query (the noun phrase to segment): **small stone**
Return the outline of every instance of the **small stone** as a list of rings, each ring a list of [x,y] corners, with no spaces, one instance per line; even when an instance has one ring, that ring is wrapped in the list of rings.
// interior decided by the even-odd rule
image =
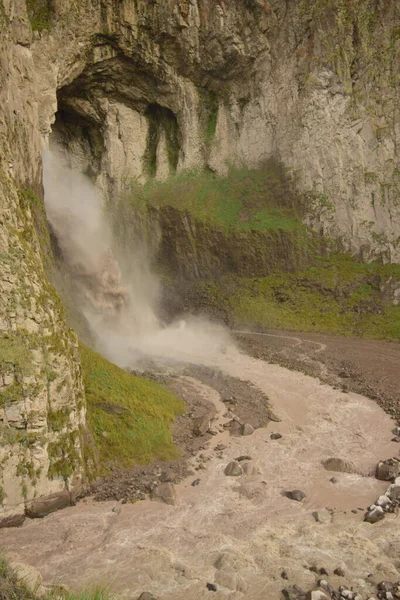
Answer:
[[[392,431],[392,433],[396,436],[400,436],[400,427],[396,426],[398,427],[395,427]]]
[[[334,484],[338,483],[338,479],[336,477],[332,477],[330,480],[331,483]]]
[[[283,493],[283,495],[292,500],[296,501],[301,502],[305,499],[306,495],[305,493],[300,490],[293,490],[291,491],[287,491]]]
[[[243,473],[247,476],[251,476],[256,474],[257,472],[256,467],[250,462],[245,462],[241,464],[242,470],[243,468]]]
[[[193,430],[194,434],[198,436],[202,436],[206,434],[210,428],[211,423],[211,419],[209,415],[204,416],[196,418],[193,423]]]
[[[393,442],[400,443],[400,436],[396,436],[390,440]]]
[[[345,473],[349,473],[351,474],[356,472],[356,468],[353,463],[337,457],[333,457],[326,460],[322,461],[324,468],[329,471],[340,472]]]
[[[388,496],[390,500],[396,500],[400,499],[400,484],[399,484],[395,482],[394,484],[390,485],[386,493]]]
[[[245,423],[242,428],[242,435],[244,436],[248,436],[253,434],[254,433],[254,429],[250,424],[246,423]]]
[[[156,598],[149,592],[143,592],[138,598],[138,600],[156,600]]]
[[[216,450],[214,451],[222,451],[226,449],[227,447],[226,445],[221,443],[221,444],[216,445],[214,449]]]
[[[344,577],[345,575],[345,573],[343,569],[339,567],[334,570],[334,574],[340,577]]]
[[[286,571],[285,570],[281,572],[281,578],[287,580],[288,580],[288,575]]]
[[[319,570],[319,574],[321,575],[325,575],[328,576],[329,574],[325,568],[320,568]]]
[[[252,457],[248,455],[242,455],[236,458],[235,457],[235,461],[239,462],[243,461],[247,461],[252,460]]]
[[[231,461],[226,467],[224,471],[225,475],[230,476],[239,476],[243,475],[243,470],[240,464],[236,461]]]
[[[279,433],[273,433],[270,435],[270,439],[273,440],[277,440],[282,438],[282,435]]]
[[[217,587],[216,585],[211,583],[207,583],[206,586],[209,591],[217,592],[215,591],[217,591]]]
[[[329,593],[331,595],[335,594],[334,593],[334,588],[325,580],[320,579],[317,582],[318,587],[323,589]]]
[[[392,592],[394,589],[394,585],[392,582],[386,581],[380,581],[382,582],[378,583],[377,587],[379,591]]]
[[[201,480],[199,479],[194,480],[191,484],[194,488],[195,487],[199,485]]]

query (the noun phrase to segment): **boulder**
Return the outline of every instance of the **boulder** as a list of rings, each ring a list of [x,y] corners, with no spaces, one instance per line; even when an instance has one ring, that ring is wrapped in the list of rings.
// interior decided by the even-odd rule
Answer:
[[[176,473],[170,469],[167,469],[161,473],[160,480],[162,483],[174,481],[176,478]]]
[[[306,494],[300,490],[295,489],[297,490],[283,492],[283,495],[292,500],[299,501],[297,502],[302,502],[306,496]]]
[[[67,507],[73,504],[69,490],[64,490],[45,497],[38,498],[28,502],[25,508],[25,515],[31,518],[42,518],[53,512]]]
[[[390,481],[394,479],[399,475],[400,471],[400,463],[397,459],[394,458],[379,462],[376,468],[376,478],[380,480],[386,481]]]
[[[254,433],[254,429],[253,426],[247,423],[245,423],[242,427],[242,432],[241,432],[243,436],[248,436],[253,434]]]
[[[331,600],[331,596],[328,592],[321,588],[311,591],[307,592],[306,596],[306,600]]]
[[[377,522],[385,517],[385,514],[383,508],[379,506],[375,506],[375,507],[369,510],[366,514],[363,520],[372,524]]]
[[[161,484],[154,488],[151,495],[151,499],[158,501],[163,502],[169,505],[176,505],[176,491],[174,485],[166,482]]]
[[[204,415],[206,416],[199,417],[193,420],[193,430],[194,434],[198,436],[202,436],[206,434],[210,428],[211,424],[211,417],[208,415]]]
[[[352,462],[336,457],[332,457],[321,462],[326,470],[336,472],[340,472],[353,474],[357,471],[355,466]]]
[[[24,522],[25,518],[25,514],[15,514],[2,518],[0,521],[0,528],[20,527]]]
[[[376,505],[381,507],[384,508],[390,505],[391,503],[391,499],[386,495],[381,495],[376,502]],[[389,491],[392,486],[390,486],[388,491]],[[400,493],[400,489],[399,487],[399,491]]]
[[[306,600],[306,594],[299,586],[295,585],[289,587],[282,590],[283,597],[287,600]]]
[[[231,461],[226,467],[224,471],[225,475],[230,476],[239,476],[243,475],[243,470],[240,464],[236,461]]]

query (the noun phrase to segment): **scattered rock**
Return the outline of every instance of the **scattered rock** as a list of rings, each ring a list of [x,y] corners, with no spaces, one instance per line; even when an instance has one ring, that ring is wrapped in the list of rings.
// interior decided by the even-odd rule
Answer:
[[[306,597],[305,595],[306,600],[331,600],[331,595],[327,593],[324,589],[320,588],[317,589],[312,591],[307,592]]]
[[[326,569],[322,567],[322,568],[319,569],[319,573],[320,575],[324,575],[328,576],[329,574]]]
[[[345,575],[345,573],[343,569],[339,567],[334,570],[334,574],[340,577],[344,577]]]
[[[67,489],[46,497],[37,499],[30,502],[26,505],[25,512],[26,516],[33,518],[41,518],[51,513],[72,505],[71,494]]]
[[[176,479],[176,475],[175,472],[169,469],[167,470],[162,472],[160,477],[160,481],[163,483],[166,482],[170,482],[175,480]]]
[[[231,461],[226,467],[224,471],[225,475],[230,476],[239,476],[243,475],[243,470],[240,464],[236,461]]]
[[[170,483],[162,483],[153,489],[151,495],[151,499],[158,501],[163,502],[169,505],[176,505],[176,491],[174,486]]]
[[[376,478],[380,480],[386,481],[390,481],[394,479],[399,475],[400,471],[400,463],[396,458],[392,458],[385,461],[379,462],[376,469]]]
[[[396,436],[390,440],[393,442],[395,442],[400,443],[400,436]]]
[[[236,458],[235,457],[235,461],[240,462],[244,461],[248,461],[252,460],[252,457],[248,455],[242,455]]]
[[[329,471],[348,473],[352,474],[356,472],[356,468],[353,463],[340,458],[334,457],[335,458],[330,458],[326,460],[322,461],[324,468]]]
[[[221,444],[216,445],[214,449],[216,451],[222,451],[226,449],[227,447],[226,445],[221,443]]]
[[[389,486],[389,487],[386,493],[389,497],[390,500],[396,500],[400,499],[400,481],[398,484],[396,479],[395,483]]]
[[[251,424],[245,423],[242,427],[242,432],[241,432],[243,436],[248,436],[253,434],[254,433],[254,429]]]
[[[386,581],[380,581],[382,582],[378,583],[377,587],[379,591],[392,592],[394,589],[394,585],[392,582]]]
[[[285,570],[281,572],[281,578],[287,580],[288,580],[288,575],[286,571]]]
[[[295,490],[291,491],[287,491],[283,492],[283,495],[290,499],[300,502],[303,501],[306,496],[306,494],[300,490]]]
[[[25,514],[18,514],[14,515],[11,515],[0,520],[0,528],[20,527],[24,522],[25,520]]]
[[[375,506],[375,507],[369,510],[366,514],[363,520],[372,524],[377,522],[385,517],[385,514],[383,508],[379,506]]]
[[[243,473],[247,476],[251,476],[256,474],[257,472],[257,470],[255,466],[250,462],[245,462],[241,464],[242,470],[243,468]]]
[[[338,479],[336,477],[332,477],[330,480],[331,483],[334,484],[338,483]]]
[[[156,598],[149,592],[143,592],[138,598],[138,600],[156,600]]]
[[[334,594],[334,588],[325,580],[321,579],[317,581],[317,583],[318,587],[324,590],[330,594],[330,596],[333,596]]]
[[[270,439],[275,440],[281,439],[282,437],[283,436],[279,433],[273,433],[270,435]]]
[[[376,502],[376,505],[381,507],[384,508],[391,504],[391,502],[390,498],[386,495],[381,495]],[[399,488],[399,493],[400,491],[400,486]]]
[[[199,479],[194,480],[191,484],[194,487],[198,486],[201,480]]]
[[[206,416],[199,417],[193,420],[193,430],[194,434],[198,436],[202,436],[206,434],[210,428],[211,423],[211,419],[209,415],[204,415]]]
[[[323,523],[330,523],[332,520],[332,516],[331,514],[328,510],[324,509],[320,509],[322,510],[312,512],[312,515],[316,522]]]
[[[209,591],[217,592],[215,591],[217,591],[217,587],[216,585],[211,583],[207,583],[206,586]]]
[[[286,600],[306,600],[306,594],[299,586],[295,585],[289,587],[282,590],[282,593],[285,599]]]

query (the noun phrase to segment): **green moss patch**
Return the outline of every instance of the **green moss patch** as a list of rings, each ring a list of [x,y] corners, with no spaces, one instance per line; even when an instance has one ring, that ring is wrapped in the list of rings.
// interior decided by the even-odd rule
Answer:
[[[26,0],[28,14],[31,24],[33,30],[41,31],[50,29],[51,25],[51,13],[49,0]]]
[[[136,377],[117,367],[83,344],[80,344],[80,353],[87,404],[87,423],[94,437],[99,455],[102,470],[113,464],[123,467],[128,467],[136,464],[147,463],[154,459],[165,460],[176,458],[180,455],[172,441],[170,426],[176,416],[184,411],[184,404],[170,392],[157,383],[141,378]]]
[[[293,273],[279,273],[261,278],[243,278],[228,276],[218,281],[198,282],[190,294],[206,311],[223,310],[233,327],[243,326],[337,333],[343,335],[353,335],[396,340],[400,340],[400,306],[391,305],[389,286],[396,282],[400,282],[400,265],[362,264],[345,254],[335,254],[328,258],[318,260],[315,265],[304,270]]]
[[[143,186],[135,185],[129,198],[125,198],[139,207],[147,206],[154,207],[171,206],[181,211],[187,211],[196,219],[227,230],[234,229],[241,231],[282,230],[286,231],[305,230],[300,217],[302,207],[299,195],[295,196],[285,171],[279,165],[271,164],[259,170],[232,167],[227,177],[220,177],[209,171],[186,171],[175,175],[164,182],[151,181]]]

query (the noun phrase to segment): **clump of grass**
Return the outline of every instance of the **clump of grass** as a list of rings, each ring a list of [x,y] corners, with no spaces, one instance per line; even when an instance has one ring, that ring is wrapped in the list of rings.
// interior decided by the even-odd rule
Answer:
[[[170,426],[176,416],[184,411],[184,405],[176,396],[157,383],[131,375],[108,361],[85,345],[80,344],[80,353],[87,404],[87,422],[92,433],[99,453],[101,467],[104,471],[113,464],[125,467],[148,462],[154,459],[167,460],[176,458],[180,455],[173,443],[170,431]]]
[[[33,31],[34,30],[40,31],[47,30],[51,28],[51,13],[50,9],[49,0],[26,0],[28,14]]]
[[[259,170],[232,167],[226,177],[220,177],[209,171],[183,171],[162,182],[152,180],[142,186],[134,184],[130,198],[137,207],[154,207],[171,206],[181,211],[187,211],[196,219],[207,222],[225,230],[235,229],[243,231],[280,230],[289,231],[305,229],[300,218],[301,199],[295,195],[284,171],[280,166],[272,163]]]

